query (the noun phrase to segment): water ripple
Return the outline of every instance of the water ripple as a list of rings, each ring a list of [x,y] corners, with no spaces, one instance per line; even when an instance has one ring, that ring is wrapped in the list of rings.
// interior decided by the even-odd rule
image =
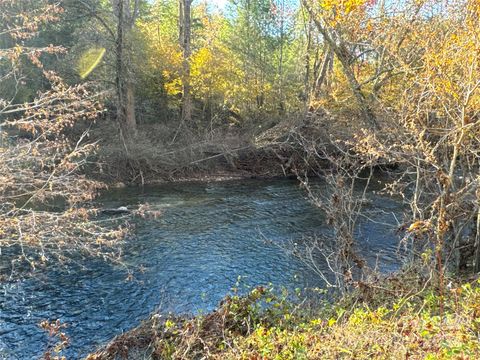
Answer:
[[[86,269],[52,269],[37,278],[14,283],[0,285],[0,359],[34,359],[46,345],[47,337],[36,324],[45,319],[58,319],[68,324],[67,333],[73,340],[67,354],[71,358],[77,358],[116,335],[134,326],[154,310],[194,313],[213,309],[234,284],[239,276],[243,276],[245,284],[252,285],[272,283],[290,288],[321,285],[320,279],[296,259],[288,255],[276,245],[289,241],[300,241],[305,237],[325,230],[324,218],[320,211],[312,206],[294,181],[244,181],[238,182],[203,184],[178,184],[147,188],[114,190],[106,194],[100,201],[107,207],[135,205],[147,202],[164,213],[157,221],[138,221],[135,237],[125,247],[125,261],[134,265],[143,265],[147,271],[136,275],[136,281],[126,282],[124,269],[93,260],[89,261]],[[364,222],[358,228],[364,254],[374,262],[378,256],[384,269],[394,269],[398,262],[395,256],[396,240],[392,230],[384,225]],[[392,213],[399,205],[377,197],[372,207],[385,210],[375,218],[384,223],[394,223]]]

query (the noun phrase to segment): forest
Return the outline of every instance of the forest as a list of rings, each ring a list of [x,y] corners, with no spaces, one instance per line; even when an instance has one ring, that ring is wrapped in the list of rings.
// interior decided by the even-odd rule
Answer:
[[[0,359],[404,359],[479,359],[480,349],[480,0],[0,0]]]

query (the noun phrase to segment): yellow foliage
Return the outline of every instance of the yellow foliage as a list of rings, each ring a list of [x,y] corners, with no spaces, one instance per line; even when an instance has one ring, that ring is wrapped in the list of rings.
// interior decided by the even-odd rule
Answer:
[[[146,52],[146,56],[148,71],[154,74],[162,74],[164,81],[164,88],[168,95],[175,95],[181,93],[181,88],[182,84],[181,80],[182,58],[182,52],[178,43],[166,34],[161,32],[156,21],[142,21],[137,25],[141,34],[148,40]]]
[[[322,0],[319,5],[325,10],[330,11],[335,10],[333,11],[341,12],[344,14],[348,14],[361,8],[372,2],[368,0]]]
[[[427,231],[430,225],[428,222],[422,221],[417,221],[413,223],[412,223],[407,230],[409,232],[422,232]]]
[[[321,0],[319,5],[324,14],[324,18],[329,25],[334,26],[342,22],[351,24],[358,28],[358,23],[364,15],[368,5],[372,4],[372,0]]]

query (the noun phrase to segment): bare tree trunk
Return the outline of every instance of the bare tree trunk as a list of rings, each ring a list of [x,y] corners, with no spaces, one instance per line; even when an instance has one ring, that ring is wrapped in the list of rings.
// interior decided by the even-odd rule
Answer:
[[[135,20],[138,15],[139,0],[135,0],[133,14],[130,5],[130,0],[116,0],[112,2],[115,15],[117,18],[117,32],[115,41],[116,45],[116,62],[115,69],[116,75],[115,82],[116,86],[117,108],[117,119],[119,123],[123,138],[136,134],[135,102],[133,84],[129,79],[128,70],[124,60],[125,54],[124,50],[125,44],[125,33],[129,31],[133,28]]]
[[[179,38],[179,42],[183,55],[182,72],[181,76],[182,82],[182,91],[181,114],[180,123],[175,133],[171,142],[172,144],[175,142],[178,135],[185,122],[191,122],[192,118],[192,104],[190,82],[190,67],[191,45],[191,6],[192,0],[179,0],[178,26]]]
[[[183,20],[183,24],[181,26],[181,44],[183,51],[183,68],[182,85],[183,89],[182,104],[182,121],[191,121],[192,115],[192,104],[190,84],[190,67],[191,45],[191,6],[192,0],[180,0],[181,15],[181,20]]]
[[[278,69],[279,75],[279,86],[278,90],[279,98],[279,107],[280,113],[284,114],[285,108],[285,102],[283,90],[283,67],[284,47],[285,29],[284,31],[285,13],[285,5],[284,0],[282,0],[281,5],[281,10],[280,17],[281,15],[280,24],[280,44],[279,65]]]
[[[321,67],[320,72],[315,80],[315,82],[313,92],[315,97],[319,96],[322,85],[325,81],[327,76],[328,70],[331,69],[331,65],[333,64],[333,53],[330,48],[331,47],[327,45],[325,49]]]
[[[135,99],[134,84],[132,81],[131,75],[129,75],[127,70],[126,93],[126,124],[129,131],[136,135],[137,131],[137,127],[135,105]],[[131,4],[131,0],[127,0],[128,7],[127,26],[128,31],[131,32],[134,28],[136,19],[139,15],[140,7],[140,0],[134,0],[133,8],[132,10]]]
[[[307,40],[306,47],[305,63],[304,90],[304,95],[305,93],[304,99],[305,109],[307,109],[310,103],[311,88],[310,83],[310,54],[312,42],[312,20],[310,14],[308,17],[308,25],[306,25]]]
[[[183,50],[184,32],[184,6],[183,1],[185,0],[179,0],[178,17],[178,39],[179,43]]]
[[[474,272],[478,273],[479,271],[480,273],[480,206],[477,213],[476,224],[476,230],[475,234],[474,251],[475,251],[474,258]]]
[[[115,82],[116,86],[117,108],[117,121],[119,122],[121,130],[125,122],[126,116],[126,111],[124,99],[124,81],[123,74],[124,76],[123,51],[123,31],[124,23],[123,25],[124,15],[124,4],[123,0],[116,1],[116,10],[114,7],[114,11],[116,11],[117,19],[116,50],[116,62],[115,69],[116,73]]]
[[[342,66],[345,75],[350,85],[350,87],[356,99],[359,106],[364,119],[369,126],[375,129],[379,127],[374,114],[372,110],[369,105],[365,96],[361,90],[361,86],[356,77],[350,65],[350,57],[347,50],[344,46],[340,47],[335,46],[333,49]]]
[[[126,115],[125,122],[126,126],[129,131],[136,135],[136,123],[135,104],[134,87],[131,81],[127,81],[126,86],[125,112],[125,117]]]
[[[350,61],[353,57],[343,40],[333,35],[326,27],[324,27],[319,19],[315,17],[315,13],[307,0],[302,0],[303,5],[307,10],[312,18],[318,30],[330,47],[333,52],[337,57],[341,64],[345,75],[349,83],[351,89],[356,99],[364,120],[371,128],[376,129],[379,127],[374,114],[368,103],[367,99],[361,90],[361,86],[356,77],[350,65]]]

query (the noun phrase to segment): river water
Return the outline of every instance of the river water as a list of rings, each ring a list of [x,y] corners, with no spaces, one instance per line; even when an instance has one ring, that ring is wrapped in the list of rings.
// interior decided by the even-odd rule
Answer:
[[[135,273],[135,281],[126,281],[125,268],[95,260],[64,269],[53,268],[31,279],[0,285],[0,359],[36,359],[47,344],[47,336],[38,326],[39,321],[59,319],[68,325],[66,332],[72,342],[66,354],[70,358],[76,359],[117,335],[135,326],[153,311],[195,314],[212,310],[242,276],[242,287],[270,284],[289,289],[324,286],[319,277],[299,260],[285,252],[282,245],[303,241],[306,237],[328,232],[322,213],[310,203],[295,180],[247,181],[172,184],[153,187],[131,188],[109,191],[98,200],[106,207],[133,206],[146,203],[163,213],[158,219],[138,221],[134,235],[125,246],[124,262],[132,266],[142,266],[146,270]],[[371,192],[368,207],[375,222],[362,220],[357,230],[361,250],[370,263],[377,263],[382,271],[395,270],[399,264],[396,254],[398,240],[394,234],[399,205],[394,201]]]

